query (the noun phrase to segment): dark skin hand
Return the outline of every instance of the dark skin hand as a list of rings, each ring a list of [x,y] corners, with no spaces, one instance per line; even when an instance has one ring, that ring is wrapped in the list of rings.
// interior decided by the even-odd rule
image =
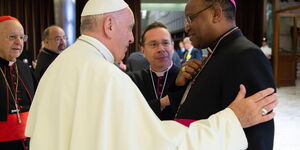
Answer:
[[[199,72],[202,67],[202,63],[198,60],[196,59],[192,59],[188,61],[183,64],[177,77],[175,82],[176,86],[185,86],[190,80],[194,78],[195,75]]]

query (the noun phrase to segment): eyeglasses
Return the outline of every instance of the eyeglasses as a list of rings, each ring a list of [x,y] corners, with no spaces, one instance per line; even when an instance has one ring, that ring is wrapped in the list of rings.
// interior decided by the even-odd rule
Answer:
[[[8,35],[8,39],[11,41],[14,41],[19,38],[21,40],[24,42],[26,42],[28,39],[28,35],[22,35],[10,34],[12,35]]]
[[[157,42],[155,41],[144,44],[146,45],[153,49],[159,47],[160,43],[163,47],[167,47],[171,45],[171,41],[167,40],[161,42]]]
[[[185,21],[185,25],[190,25],[193,19],[198,15],[208,9],[213,6],[213,5],[214,4],[210,5],[207,7],[189,16],[186,16]]]
[[[56,42],[60,42],[62,40],[67,40],[68,39],[67,36],[58,36],[52,39],[47,39],[50,40],[55,40]]]

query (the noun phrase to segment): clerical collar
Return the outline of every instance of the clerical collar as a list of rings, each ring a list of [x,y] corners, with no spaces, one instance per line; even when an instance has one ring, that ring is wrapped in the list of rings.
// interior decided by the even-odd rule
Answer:
[[[100,53],[103,57],[103,58],[111,63],[114,63],[114,58],[112,54],[106,46],[102,43],[96,39],[90,36],[84,35],[82,35],[77,39],[84,42],[92,46],[96,49],[97,49],[98,53],[99,51]]]
[[[212,43],[212,45],[208,47],[208,50],[211,54],[212,52],[212,50],[215,49],[221,40],[229,35],[234,32],[240,29],[238,27],[234,27],[232,28],[227,31],[217,39],[214,43],[213,45]]]
[[[165,70],[161,72],[157,72],[151,69],[151,65],[150,67],[150,71],[155,73],[157,77],[159,77],[164,76],[165,72],[169,71],[169,68],[170,70],[173,65],[173,61],[170,66]]]
[[[58,53],[46,48],[42,48],[44,49],[42,51],[49,55],[59,55],[59,53]]]
[[[6,66],[12,66],[15,62],[5,60],[2,58],[0,58],[0,64]]]

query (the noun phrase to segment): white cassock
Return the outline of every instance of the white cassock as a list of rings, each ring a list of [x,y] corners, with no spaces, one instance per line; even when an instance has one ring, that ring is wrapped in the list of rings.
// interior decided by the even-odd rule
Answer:
[[[83,35],[72,45],[56,58],[43,76],[37,90],[30,110],[27,124],[26,135],[31,137],[30,146],[30,150],[230,150],[245,149],[247,146],[247,140],[240,124],[233,111],[228,108],[212,116],[208,119],[195,122],[188,128],[174,121],[160,121],[152,111],[140,91],[127,75],[113,64],[113,57],[109,50],[102,44],[94,38]]]

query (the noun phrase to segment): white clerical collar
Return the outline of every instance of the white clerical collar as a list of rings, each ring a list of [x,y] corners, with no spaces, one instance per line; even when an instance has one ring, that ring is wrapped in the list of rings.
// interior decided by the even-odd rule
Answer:
[[[104,58],[106,60],[110,62],[110,63],[114,63],[114,58],[112,54],[106,46],[96,39],[90,36],[85,35],[81,35],[78,39],[86,42],[90,44],[98,50]]]
[[[170,66],[165,70],[161,72],[157,72],[151,69],[151,65],[150,67],[150,71],[155,73],[157,77],[159,77],[164,76],[165,72],[169,71],[169,68],[170,70],[173,65],[173,61]]]
[[[12,66],[15,62],[9,61],[9,62],[8,66]]]

